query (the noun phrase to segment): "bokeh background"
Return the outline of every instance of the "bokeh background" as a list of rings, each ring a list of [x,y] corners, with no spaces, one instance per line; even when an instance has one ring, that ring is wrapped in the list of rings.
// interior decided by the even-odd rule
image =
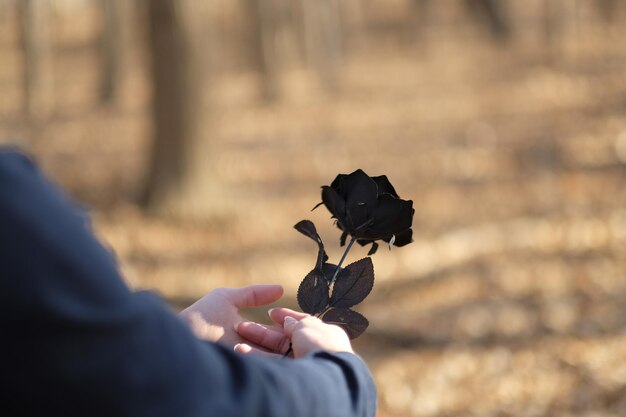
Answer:
[[[324,208],[309,212],[320,200],[320,186],[360,167],[371,175],[387,174],[402,197],[415,201],[414,244],[389,251],[383,246],[375,256],[376,286],[359,310],[369,318],[372,326],[355,344],[375,373],[380,393],[380,417],[507,416],[620,417],[626,412],[626,3],[615,0],[0,0],[0,141],[19,145],[32,153],[49,174],[91,211],[97,233],[117,254],[125,277],[133,287],[156,289],[176,308],[181,308],[215,287],[278,282],[288,291],[282,304],[295,307],[295,290],[314,262],[316,246],[291,228],[301,218],[315,221],[333,259],[340,257],[339,236]],[[348,260],[364,257],[366,249],[355,248]],[[250,316],[261,320],[265,311],[249,311]]]

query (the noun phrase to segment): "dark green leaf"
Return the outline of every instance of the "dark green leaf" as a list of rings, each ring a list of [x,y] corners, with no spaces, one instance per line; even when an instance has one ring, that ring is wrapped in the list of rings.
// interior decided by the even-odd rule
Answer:
[[[316,314],[321,312],[327,307],[329,298],[329,284],[323,273],[319,269],[314,269],[304,278],[299,287],[297,295],[297,301],[302,311],[309,314]]]
[[[327,323],[337,325],[343,328],[351,339],[355,339],[363,333],[369,325],[368,321],[364,316],[359,313],[349,309],[339,308],[332,308],[323,316],[322,320]]]
[[[340,308],[349,308],[359,303],[365,299],[372,289],[374,284],[374,272],[373,265],[371,258],[367,257],[353,263],[345,267],[338,276],[333,288],[333,292],[330,301],[330,306]]]
[[[321,270],[324,263],[329,259],[324,249],[323,241],[319,235],[313,222],[309,220],[302,220],[293,227],[301,233],[315,241],[318,245],[318,255],[315,267],[316,269]]]

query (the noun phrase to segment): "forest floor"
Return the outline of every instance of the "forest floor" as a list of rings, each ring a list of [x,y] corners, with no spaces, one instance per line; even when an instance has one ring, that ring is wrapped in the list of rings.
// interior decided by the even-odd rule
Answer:
[[[309,212],[320,200],[320,186],[359,167],[372,175],[387,174],[402,197],[415,203],[414,244],[389,251],[383,246],[375,256],[376,282],[371,296],[358,308],[372,324],[356,346],[371,366],[380,387],[380,417],[421,416],[617,417],[626,415],[626,54],[618,40],[552,55],[442,42],[435,48],[402,51],[383,48],[350,57],[345,65],[338,94],[321,94],[308,74],[294,70],[284,77],[284,99],[264,106],[255,102],[255,76],[240,73],[224,76],[213,85],[216,104],[206,118],[213,132],[214,154],[207,156],[234,207],[232,213],[218,222],[184,220],[146,215],[132,202],[143,182],[150,134],[147,85],[141,74],[135,74],[121,109],[99,107],[87,86],[96,84],[97,63],[80,52],[64,51],[57,61],[58,109],[46,125],[32,126],[16,115],[22,101],[14,81],[17,68],[0,64],[0,137],[16,137],[65,188],[91,208],[96,230],[118,256],[127,279],[134,287],[156,289],[178,309],[216,287],[275,282],[286,286],[285,304],[295,306],[295,289],[314,262],[316,246],[291,229],[303,217],[315,221],[334,261],[339,258],[338,234],[324,208]],[[356,247],[348,260],[364,257],[366,250]],[[264,311],[250,311],[252,317],[263,317]]]

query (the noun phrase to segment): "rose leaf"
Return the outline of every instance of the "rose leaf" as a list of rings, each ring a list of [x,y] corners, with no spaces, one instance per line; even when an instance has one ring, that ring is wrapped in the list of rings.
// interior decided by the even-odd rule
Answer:
[[[324,263],[322,269],[322,271],[329,284],[329,286],[335,273],[338,267],[337,265],[329,263]],[[344,269],[340,267],[339,266],[339,271],[338,276],[341,275],[341,274]]]
[[[338,276],[333,288],[333,290],[329,305],[332,307],[343,308],[349,308],[359,303],[365,299],[372,289],[374,284],[374,273],[373,264],[370,257],[366,257],[351,264],[345,267]]]
[[[294,228],[306,236],[316,241],[320,238],[318,234],[315,226],[313,222],[309,220],[302,220],[293,226]]]
[[[315,241],[318,245],[319,250],[315,268],[321,270],[324,263],[329,259],[324,249],[324,245],[322,240],[317,231],[314,223],[309,220],[303,220],[294,225],[294,228],[306,236]]]
[[[332,308],[324,315],[322,319],[325,323],[338,325],[344,329],[348,335],[350,339],[355,339],[363,333],[369,325],[368,321],[364,316],[357,312],[349,309],[341,308]]]
[[[304,278],[299,287],[297,294],[297,301],[302,311],[309,314],[316,314],[321,312],[327,307],[329,298],[328,292],[329,290],[328,282],[323,273],[319,269],[314,269]]]

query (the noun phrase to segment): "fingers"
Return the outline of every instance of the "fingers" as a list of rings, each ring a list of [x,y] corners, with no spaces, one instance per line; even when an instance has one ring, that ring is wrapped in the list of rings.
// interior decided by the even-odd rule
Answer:
[[[252,322],[241,322],[235,327],[240,336],[251,342],[272,352],[281,353],[285,353],[289,347],[290,340],[281,329]]]
[[[300,320],[310,316],[308,314],[296,311],[286,308],[275,308],[268,311],[269,316],[277,325],[283,326],[284,324],[285,317],[289,316],[297,320]]]
[[[286,335],[291,338],[293,350],[294,358],[300,358],[313,351],[318,349],[334,352],[353,352],[348,336],[340,327],[325,323],[317,317],[309,316],[299,319],[286,315],[283,321],[283,329]]]
[[[288,336],[292,335],[298,323],[298,320],[290,316],[285,316],[283,324],[283,328],[285,332]]]
[[[269,304],[274,302],[281,298],[283,294],[283,288],[279,285],[253,285],[248,287],[229,289],[227,291],[228,296],[236,307],[256,307]]]
[[[265,357],[278,358],[282,357],[282,355],[264,351],[260,349],[256,348],[244,343],[239,343],[234,346],[234,350],[239,353],[246,355],[250,354],[252,355],[261,356]]]

